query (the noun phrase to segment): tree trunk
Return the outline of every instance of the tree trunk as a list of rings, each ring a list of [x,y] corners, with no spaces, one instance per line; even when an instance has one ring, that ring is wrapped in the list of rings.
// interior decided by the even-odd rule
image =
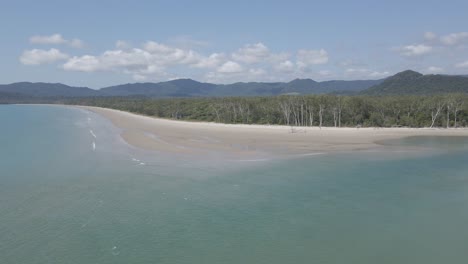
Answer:
[[[434,128],[433,127],[442,108],[443,107],[439,105],[437,108],[436,110],[435,108],[435,114],[433,109],[431,113],[432,122],[430,128]]]
[[[451,106],[447,105],[447,130],[450,126],[450,107]]]
[[[324,111],[323,106],[321,103],[319,106],[319,125],[320,129],[321,129],[323,121],[323,109]]]

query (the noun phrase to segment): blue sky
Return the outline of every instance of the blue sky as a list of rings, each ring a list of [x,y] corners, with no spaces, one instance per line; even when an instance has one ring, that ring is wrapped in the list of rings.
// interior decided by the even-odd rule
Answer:
[[[316,80],[347,79],[379,79],[406,69],[412,69],[425,73],[468,74],[468,1],[271,1],[240,0],[236,1],[12,1],[0,5],[0,33],[2,37],[0,53],[0,83],[23,81],[61,82],[69,85],[86,86],[95,88],[129,82],[162,81],[178,78],[190,78],[201,81],[224,83],[243,81],[287,81],[297,78],[311,78]]]

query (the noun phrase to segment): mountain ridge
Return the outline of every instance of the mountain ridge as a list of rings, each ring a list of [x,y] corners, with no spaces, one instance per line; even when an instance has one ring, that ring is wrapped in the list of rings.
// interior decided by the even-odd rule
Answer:
[[[411,95],[439,94],[448,93],[468,93],[468,79],[464,76],[458,75],[429,74],[425,75],[411,70],[407,70],[398,73],[385,79],[384,81],[366,90],[361,91],[361,94],[370,95],[402,95],[400,94]]]
[[[235,96],[271,96],[289,94],[297,94],[301,95],[316,94],[371,95],[375,96],[384,95],[426,95],[446,93],[468,93],[468,79],[466,75],[453,75],[431,74],[424,75],[418,72],[410,70],[405,70],[387,78],[378,80],[334,80],[318,82],[311,79],[295,79],[288,82],[238,82],[230,84],[217,84],[202,82],[191,79],[178,79],[162,82],[129,83],[100,88],[96,90],[85,87],[75,87],[59,83],[29,82],[21,82],[0,85],[0,97],[20,97],[47,98],[54,97],[63,98],[68,97],[131,96],[139,96],[153,98],[182,97],[212,97]]]
[[[190,79],[177,79],[169,81],[155,83],[151,82],[121,84],[102,88],[96,90],[85,87],[74,87],[59,83],[29,82],[20,82],[0,85],[0,92],[17,94],[36,97],[81,97],[104,96],[136,96],[159,97],[210,97],[233,96],[268,96],[286,94],[319,94],[344,91],[354,93],[370,87],[383,81],[384,80],[372,80],[340,81],[342,80],[318,82],[311,79],[296,79],[289,82],[238,82],[230,84],[217,84],[201,82]]]

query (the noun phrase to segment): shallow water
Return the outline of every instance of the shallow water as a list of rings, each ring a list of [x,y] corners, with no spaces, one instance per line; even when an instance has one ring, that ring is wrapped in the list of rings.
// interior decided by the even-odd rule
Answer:
[[[403,152],[362,152],[304,157],[300,159],[263,161],[246,163],[223,160],[206,160],[170,156],[138,150],[126,145],[118,135],[119,131],[106,120],[90,112],[70,108],[50,106],[0,106],[0,263],[465,263],[468,258],[468,179],[468,140],[464,138],[416,137],[390,143],[420,147],[425,155],[407,155]]]

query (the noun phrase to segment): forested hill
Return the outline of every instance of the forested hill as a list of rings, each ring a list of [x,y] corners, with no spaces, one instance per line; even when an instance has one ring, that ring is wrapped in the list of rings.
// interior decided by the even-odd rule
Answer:
[[[434,75],[424,75],[415,71],[407,70],[382,80],[361,80],[349,81],[339,80],[319,82],[309,79],[298,79],[288,82],[275,82],[271,83],[261,82],[241,82],[230,84],[216,84],[199,82],[189,79],[180,79],[156,83],[133,83],[107,87],[96,90],[85,87],[73,87],[58,83],[39,83],[23,82],[4,85],[0,85],[0,97],[10,96],[29,98],[52,98],[93,97],[100,96],[113,97],[117,96],[121,97],[130,96],[157,98],[178,97],[204,97],[255,96],[298,95],[318,94],[365,95],[428,95],[451,93],[468,93],[468,76]]]
[[[254,82],[242,82],[230,84],[215,84],[198,82],[190,79],[179,79],[170,81],[157,83],[140,83],[126,84],[103,88],[99,90],[95,90],[84,87],[73,87],[58,83],[39,83],[23,82],[4,85],[0,85],[0,92],[4,93],[22,95],[20,96],[41,98],[54,97],[83,97],[106,96],[141,96],[157,98],[168,97],[213,97],[236,96],[269,96],[285,94],[313,94],[336,93],[355,93],[361,91],[381,82],[382,80],[333,81],[317,82],[310,79],[297,79],[287,83],[279,82],[274,83]]]
[[[361,92],[362,94],[369,95],[426,95],[452,93],[468,93],[468,77],[464,76],[436,75],[432,74],[428,75],[424,75],[414,71],[408,70],[399,73],[386,79],[381,83]]]
[[[58,83],[43,83],[20,82],[11,84],[4,85],[0,85],[0,93],[14,94],[18,96],[29,97],[38,97],[42,98],[47,97],[90,97],[99,95],[101,93],[99,91],[84,87],[73,87]]]
[[[216,97],[229,96],[266,96],[286,94],[320,94],[336,92],[359,92],[379,83],[383,80],[334,81],[317,82],[310,79],[296,79],[290,82],[285,83],[281,82],[272,83],[258,82],[241,82],[230,84],[219,84],[203,83],[188,79],[179,79],[166,82],[154,83],[141,83],[127,84],[109,87],[104,88],[100,90],[103,95],[114,96],[119,96],[140,95],[154,97],[208,97],[212,96]]]

